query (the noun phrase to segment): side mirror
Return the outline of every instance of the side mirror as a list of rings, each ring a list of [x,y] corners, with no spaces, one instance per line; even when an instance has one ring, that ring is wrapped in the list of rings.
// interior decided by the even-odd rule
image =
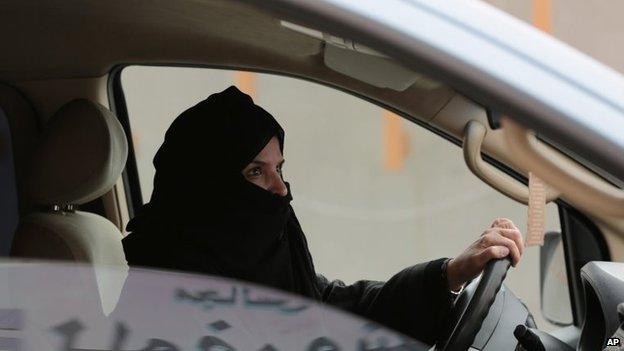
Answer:
[[[541,309],[543,317],[552,324],[560,326],[567,326],[573,323],[568,282],[561,233],[557,232],[546,232],[544,239],[544,244],[540,249],[540,279]]]

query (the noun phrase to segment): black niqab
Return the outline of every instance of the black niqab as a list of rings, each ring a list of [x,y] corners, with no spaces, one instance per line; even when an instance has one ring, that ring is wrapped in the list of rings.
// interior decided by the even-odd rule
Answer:
[[[129,264],[191,271],[246,280],[319,299],[320,295],[312,260],[305,237],[290,204],[292,198],[289,187],[288,195],[283,197],[265,190],[246,180],[242,171],[275,135],[283,152],[284,132],[276,120],[266,111],[253,103],[250,97],[232,86],[222,92],[211,95],[205,100],[190,108],[177,117],[166,133],[164,142],[154,158],[155,174],[153,192],[149,203],[140,208],[136,217],[126,227],[132,233],[123,240],[124,250]]]

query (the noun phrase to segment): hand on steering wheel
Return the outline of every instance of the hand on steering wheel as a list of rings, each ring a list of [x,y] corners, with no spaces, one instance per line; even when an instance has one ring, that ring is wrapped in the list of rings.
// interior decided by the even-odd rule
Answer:
[[[447,275],[449,287],[456,292],[466,282],[471,280],[480,274],[485,268],[487,263],[494,259],[498,259],[509,256],[514,267],[518,263],[523,252],[524,246],[522,235],[516,226],[510,220],[503,218],[499,218],[492,223],[491,227],[484,231],[482,235],[460,254],[449,262],[447,268]]]

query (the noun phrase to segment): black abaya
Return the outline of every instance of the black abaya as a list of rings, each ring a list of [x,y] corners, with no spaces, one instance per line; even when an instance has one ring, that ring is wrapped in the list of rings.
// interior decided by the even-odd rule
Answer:
[[[361,281],[348,285],[316,274],[305,236],[290,204],[291,194],[281,197],[252,184],[240,172],[264,147],[273,136],[277,136],[283,152],[284,132],[271,115],[233,86],[221,92],[214,94],[179,115],[166,133],[165,140],[154,160],[156,171],[152,196],[149,203],[143,206],[126,227],[132,233],[122,240],[128,264],[218,275],[245,280],[303,295],[338,307],[373,320],[428,343],[434,342],[452,305],[452,298],[442,272],[443,259],[412,266],[398,273],[387,282]]]

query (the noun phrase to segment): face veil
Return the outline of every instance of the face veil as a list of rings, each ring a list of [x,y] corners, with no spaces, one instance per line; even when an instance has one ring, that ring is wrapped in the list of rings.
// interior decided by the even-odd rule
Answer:
[[[137,215],[128,223],[127,230],[131,233],[123,240],[124,250],[129,264],[213,274],[250,281],[315,298],[320,298],[313,264],[304,234],[290,205],[292,197],[288,183],[288,195],[282,196],[276,195],[246,180],[241,172],[267,144],[276,135],[282,154],[284,147],[284,131],[275,119],[266,111],[253,103],[252,98],[232,86],[223,91],[214,94],[180,114],[174,121],[166,133],[164,142],[154,158],[155,174],[153,192],[149,202],[137,211]]]

